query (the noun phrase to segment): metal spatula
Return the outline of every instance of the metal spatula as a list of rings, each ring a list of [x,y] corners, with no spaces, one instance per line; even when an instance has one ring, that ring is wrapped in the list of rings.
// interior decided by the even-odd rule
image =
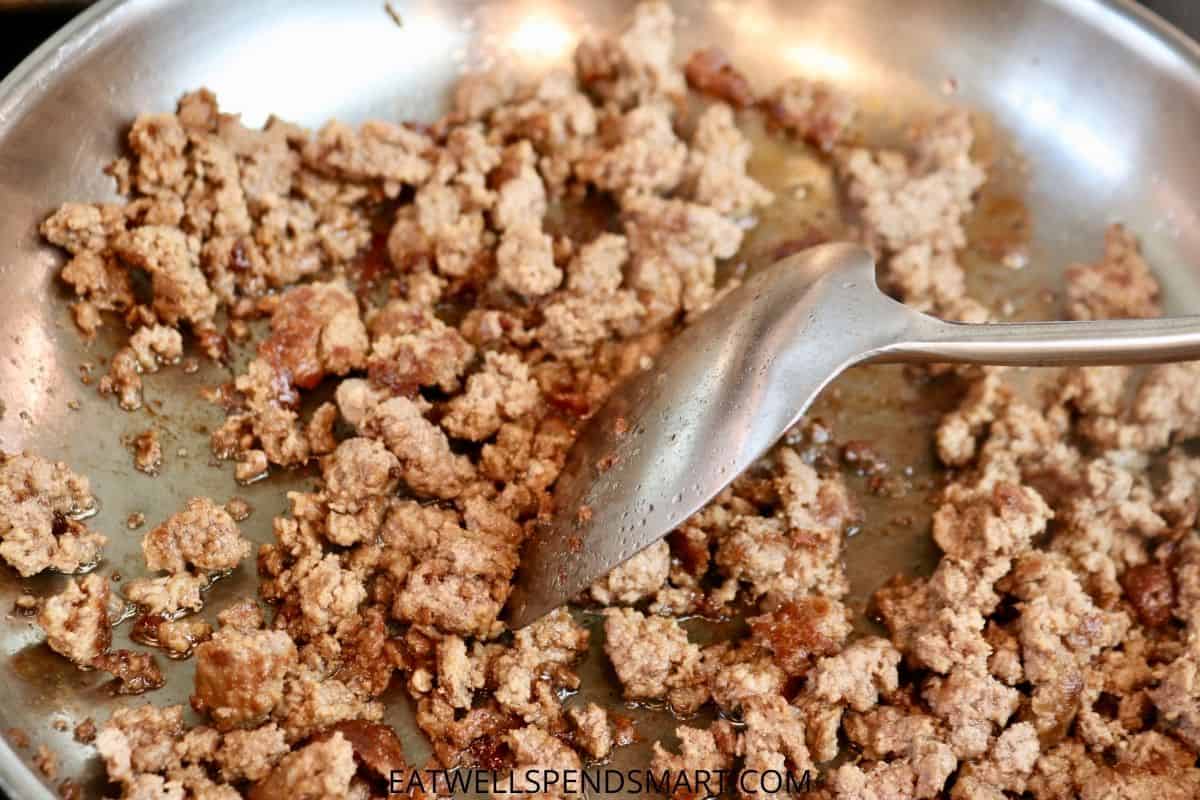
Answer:
[[[1127,364],[1200,359],[1200,317],[1101,321],[969,325],[940,321],[891,299],[876,287],[874,257],[860,246],[831,243],[785,258],[756,274],[682,332],[659,354],[655,367],[628,382],[586,423],[555,486],[555,514],[528,539],[509,606],[511,626],[519,629],[568,601],[598,578],[670,532],[709,501],[780,438],[796,422],[824,386],[848,367],[861,363],[932,362],[1044,366]]]

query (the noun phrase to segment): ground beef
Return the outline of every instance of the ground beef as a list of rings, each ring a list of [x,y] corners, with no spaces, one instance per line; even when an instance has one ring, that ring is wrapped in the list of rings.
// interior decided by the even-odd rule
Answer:
[[[91,662],[95,667],[110,673],[115,677],[111,689],[115,695],[135,695],[161,688],[165,683],[165,679],[153,656],[148,653],[137,652],[126,649],[119,649],[102,654]]]
[[[226,510],[209,499],[201,497],[189,499],[185,508],[145,535],[142,547],[148,569],[178,574],[193,569],[203,572],[217,572],[235,568],[250,552],[250,543],[242,537],[237,525]]]
[[[809,678],[809,690],[816,697],[828,703],[844,703],[856,711],[867,711],[878,702],[880,693],[892,692],[898,685],[897,669],[901,656],[891,643],[878,637],[871,637],[855,642],[839,654],[818,659]]]
[[[217,618],[221,626],[234,628],[245,631],[255,630],[264,626],[264,616],[262,610],[253,599],[243,599],[227,607],[218,613]]]
[[[547,294],[557,287],[562,279],[562,271],[554,264],[551,238],[533,225],[523,224],[505,231],[496,252],[497,275],[501,285],[514,292],[530,297],[539,297]]]
[[[805,675],[815,659],[837,654],[852,630],[846,608],[839,602],[822,596],[810,596],[786,603],[771,613],[749,619],[753,639],[773,654],[774,661],[790,675]]]
[[[144,377],[183,358],[185,346],[239,367],[232,384],[206,391],[227,413],[211,443],[241,482],[259,481],[273,466],[319,469],[319,482],[289,496],[256,560],[264,609],[247,598],[220,611],[218,633],[197,615],[208,587],[249,552],[236,524],[247,512],[199,498],[144,537],[150,577],[127,575],[122,593],[141,608],[132,636],[173,656],[196,655],[193,705],[204,723],[187,726],[180,708],[122,708],[95,737],[109,777],[127,797],[374,797],[392,769],[407,770],[396,733],[380,722],[390,687],[409,694],[437,766],[509,770],[522,787],[530,769],[560,771],[610,757],[635,737],[627,718],[573,698],[591,644],[586,619],[562,609],[511,635],[502,617],[524,537],[554,510],[552,488],[578,429],[627,376],[650,369],[669,338],[738,282],[737,250],[773,195],[754,179],[742,112],[763,114],[767,131],[805,141],[828,165],[854,233],[877,254],[885,288],[914,307],[960,322],[987,322],[994,312],[967,295],[967,221],[986,175],[968,113],[951,108],[921,123],[893,150],[875,148],[853,132],[857,105],[837,88],[800,73],[761,97],[716,48],[697,52],[681,71],[673,54],[673,14],[665,3],[641,3],[623,34],[585,37],[570,68],[528,82],[499,68],[463,80],[450,113],[432,124],[331,122],[313,133],[277,119],[250,130],[203,89],[182,97],[175,112],[139,115],[128,134],[129,153],[109,167],[123,201],[61,206],[41,228],[70,258],[62,269],[77,326],[89,336],[118,315],[127,332],[99,385],[127,408],[141,407]],[[929,497],[936,568],[876,586],[869,612],[887,627],[888,638],[862,634],[843,557],[861,485],[825,425],[802,425],[672,534],[595,583],[579,601],[603,605],[604,649],[627,699],[717,721],[678,728],[679,756],[656,742],[652,768],[674,772],[742,768],[744,796],[770,795],[766,772],[824,768],[823,798],[1194,797],[1200,784],[1195,632],[1200,583],[1196,490],[1200,467],[1184,443],[1197,432],[1196,365],[1065,370],[1042,396],[1010,370],[931,370],[948,407],[931,443],[947,473]],[[0,461],[0,554],[23,575],[92,566],[104,540],[79,521],[92,505],[86,480],[27,454]],[[148,689],[159,681],[149,654],[108,649],[108,623],[120,614],[103,578],[88,576],[40,603],[48,643],[74,660],[115,673],[114,691]],[[1100,262],[1067,268],[1067,314],[1081,318],[1157,314],[1160,292],[1132,236],[1114,226]],[[709,643],[679,619],[692,615],[722,620]],[[684,80],[711,97],[687,102]],[[252,345],[245,366],[232,345]],[[157,462],[147,435],[143,465]]]
[[[1200,380],[1200,368],[1194,362],[1153,366],[1146,373],[1137,389],[1131,404],[1115,416],[1098,415],[1084,418],[1080,423],[1081,433],[1095,444],[1108,448],[1153,451],[1195,435],[1195,388]]]
[[[173,615],[182,610],[196,611],[203,607],[201,591],[209,586],[209,578],[188,572],[184,572],[155,578],[140,578],[128,581],[123,586],[122,592],[127,599],[153,614]]]
[[[90,744],[95,740],[97,728],[94,721],[91,717],[87,717],[75,726],[73,733],[74,739],[78,742],[85,744]]]
[[[828,84],[801,78],[793,78],[781,84],[759,102],[770,124],[778,127],[790,135],[806,140],[826,152],[831,151],[840,141],[857,114],[857,105],[851,98]]]
[[[604,605],[632,605],[657,593],[667,580],[670,568],[670,550],[665,541],[659,541],[644,550],[593,584],[589,590],[593,599]]]
[[[707,772],[712,776],[719,770],[730,770],[737,745],[737,734],[731,729],[726,729],[728,722],[720,721],[707,730],[684,726],[677,727],[675,732],[680,744],[680,753],[676,755],[666,750],[660,742],[654,742],[650,768],[656,774],[661,775],[665,773],[677,779],[686,779],[689,786],[694,786],[700,773]]]
[[[287,634],[279,631],[241,631],[235,628],[223,628],[208,641],[195,648],[196,664],[195,691],[191,699],[192,706],[199,712],[208,714],[219,729],[228,730],[261,722],[282,700],[285,674],[297,659],[295,646]]]
[[[390,233],[388,242],[389,251],[395,263],[404,263],[432,256],[439,274],[448,278],[459,278],[467,275],[481,257],[485,248],[484,217],[479,211],[469,212],[463,209],[458,192],[452,187],[437,183],[429,183],[421,188],[415,196],[412,215],[399,213]]]
[[[687,82],[690,87],[700,92],[714,96],[737,108],[744,108],[753,104],[754,96],[752,88],[746,78],[730,63],[727,55],[721,48],[713,46],[694,51],[689,58],[684,69]]]
[[[648,322],[656,323],[668,320],[681,310],[694,313],[703,310],[714,297],[716,260],[731,257],[742,243],[742,229],[709,207],[680,200],[667,200],[649,195],[635,194],[624,199],[622,207],[625,234],[628,238],[631,256],[628,285],[649,297]]]
[[[789,448],[777,450],[774,487],[781,500],[781,513],[770,517],[739,515],[734,518],[727,532],[719,538],[715,561],[726,574],[749,584],[750,593],[771,608],[814,591],[838,598],[848,590],[840,555],[845,529],[854,515],[840,478],[822,479]]]
[[[321,170],[331,172],[351,180],[379,180],[387,194],[395,194],[401,185],[417,183],[427,178],[431,167],[424,155],[430,149],[431,143],[425,135],[409,127],[380,121],[366,122],[357,132],[339,121],[327,123],[308,144],[303,154],[306,161]]]
[[[752,796],[770,791],[765,782],[765,772],[791,772],[797,779],[813,767],[805,742],[804,722],[799,709],[788,704],[782,696],[767,694],[748,699],[744,715],[745,727],[740,737],[738,749],[744,756],[743,772],[739,778],[739,789],[745,794]]]
[[[103,323],[102,311],[124,312],[135,304],[135,300],[128,274],[117,260],[107,252],[110,238],[125,228],[125,217],[119,206],[66,203],[42,223],[41,230],[46,239],[72,253],[59,276],[70,286],[79,300],[71,307],[77,325],[85,335],[92,336]]]
[[[151,277],[154,294],[153,310],[165,324],[173,326],[183,320],[200,330],[212,327],[218,300],[213,294],[199,266],[198,255],[178,228],[156,225],[147,225],[126,233],[119,234],[112,243],[114,251],[128,263],[147,272]]]
[[[564,361],[584,363],[593,356],[600,345],[613,335],[633,335],[640,327],[646,310],[633,291],[621,290],[597,296],[568,293],[559,295],[544,308],[542,323],[534,334],[538,341],[546,350]]]
[[[567,670],[587,648],[589,638],[587,630],[578,625],[565,610],[560,609],[527,628],[518,631],[512,649],[496,655],[490,664],[490,682],[494,682],[496,700],[505,708],[520,716],[527,722],[541,724],[555,721],[561,712],[557,692],[578,685],[578,678]]]
[[[460,379],[476,355],[474,349],[457,330],[441,321],[430,310],[417,305],[412,300],[394,300],[368,317],[368,330],[372,341],[368,367],[369,385],[359,387],[339,400],[339,406],[348,420],[361,419],[362,413],[353,413],[365,405],[373,405],[395,394],[410,395],[419,388],[435,386],[446,392],[456,392],[460,387]]]
[[[471,500],[463,516],[435,507],[403,501],[394,506],[387,516],[381,535],[384,545],[393,549],[390,574],[396,585],[391,611],[398,619],[419,624],[432,624],[448,632],[490,638],[501,630],[498,616],[510,589],[509,582],[518,562],[517,547],[523,532],[486,500]]]
[[[285,682],[283,696],[273,715],[284,732],[289,743],[298,742],[318,731],[340,722],[360,719],[376,722],[381,718],[383,710],[379,703],[366,700],[339,679],[323,677],[309,670],[302,669],[299,673],[290,676]]]
[[[951,797],[972,798],[982,791],[1021,793],[1025,791],[1028,779],[1040,755],[1040,747],[1036,731],[1030,723],[1018,723],[1008,728],[997,737],[986,758],[967,766],[960,774]]]
[[[122,348],[113,356],[108,373],[101,378],[97,388],[101,395],[116,395],[120,406],[127,411],[134,411],[141,408],[143,401],[142,392],[143,384],[139,367],[135,354],[131,348]]]
[[[413,491],[421,495],[443,498],[452,498],[460,494],[465,486],[474,478],[474,470],[469,458],[452,453],[445,433],[423,415],[418,404],[404,397],[395,397],[375,407],[364,423],[365,432],[383,442],[399,461],[400,476]]]
[[[189,655],[197,644],[207,640],[211,637],[213,629],[211,625],[203,620],[190,619],[180,620],[162,620],[155,626],[154,637],[160,647],[164,648],[174,657]]]
[[[850,198],[860,206],[866,242],[889,257],[884,268],[884,283],[908,304],[958,319],[964,319],[965,288],[963,274],[954,254],[966,244],[963,219],[973,206],[973,197],[984,181],[984,171],[969,155],[974,136],[967,113],[953,112],[938,117],[915,135],[912,154],[852,148],[840,156],[840,167],[846,177]]]
[[[289,750],[282,731],[276,724],[269,723],[258,728],[247,730],[234,730],[223,735],[219,749],[215,751],[213,760],[219,766],[222,779],[228,781],[245,780],[256,781],[266,777],[280,760]]]
[[[136,469],[150,475],[156,475],[161,467],[163,460],[163,453],[157,430],[149,429],[139,434],[133,441],[134,465]]]
[[[502,157],[502,173],[509,177],[498,186],[492,219],[498,229],[506,231],[525,226],[539,227],[547,211],[547,199],[546,188],[536,168],[536,152],[531,143],[525,140],[507,148]]]
[[[603,190],[619,197],[625,194],[667,193],[681,181],[688,154],[687,145],[676,137],[672,126],[671,109],[668,105],[644,105],[602,121],[600,146],[578,168],[581,177]]]
[[[577,772],[582,766],[578,754],[564,743],[541,728],[532,725],[512,730],[503,737],[513,754],[514,765],[511,779],[513,792],[519,793],[529,787],[547,787],[547,793],[527,796],[557,797],[566,796],[562,788],[567,770]]]
[[[576,69],[582,83],[600,98],[625,106],[663,96],[681,96],[685,89],[683,75],[673,63],[674,31],[674,15],[666,3],[650,2],[637,5],[632,21],[621,35],[613,38],[590,38],[583,41],[575,52]]]
[[[248,796],[256,800],[278,797],[304,798],[308,800],[317,800],[321,798],[348,797],[351,781],[356,771],[353,748],[340,732],[336,732],[329,738],[310,744],[283,757],[271,772],[263,779],[252,787]]]
[[[594,702],[584,707],[574,707],[568,712],[574,727],[575,740],[589,757],[601,761],[607,758],[613,747],[613,735],[607,712]]]
[[[233,414],[213,436],[214,450],[224,458],[251,452],[256,439],[268,461],[286,466],[305,462],[312,452],[296,411],[300,390],[313,388],[327,375],[341,375],[366,365],[369,344],[367,331],[360,317],[357,300],[342,281],[309,284],[291,289],[280,296],[271,317],[271,333],[257,346],[257,357],[235,381],[236,390],[243,396],[248,414]],[[234,447],[223,446],[222,435],[245,425],[253,436],[248,443],[239,439]],[[240,479],[247,480],[257,477],[248,467]]]
[[[47,643],[52,649],[81,666],[89,666],[108,649],[111,639],[111,631],[109,615],[110,593],[107,580],[100,575],[92,574],[80,579],[71,579],[62,593],[46,599],[37,615],[38,624],[45,630]]]
[[[782,694],[786,680],[786,673],[767,655],[752,646],[730,647],[727,642],[705,647],[701,672],[707,678],[707,688],[718,707],[728,713],[735,714],[753,698]],[[701,703],[708,698],[700,693],[697,702]]]
[[[1065,272],[1066,294],[1066,312],[1070,318],[1079,320],[1148,317],[1158,317],[1161,313],[1159,298],[1159,285],[1141,255],[1137,241],[1122,225],[1114,224],[1106,229],[1103,258],[1096,263],[1070,265]]]
[[[184,732],[183,706],[173,706],[161,708],[149,705],[117,709],[96,736],[95,747],[105,762],[109,778],[127,785],[134,780],[136,773],[163,772],[179,761],[173,750]]]
[[[687,634],[674,619],[655,616],[648,617],[633,609],[610,609],[605,612],[605,651],[614,668],[627,700],[679,699],[686,696],[688,690],[697,682],[700,664],[700,647],[688,641]]]
[[[308,638],[314,638],[333,629],[348,627],[356,623],[358,607],[366,597],[366,591],[357,575],[351,570],[343,568],[338,555],[328,554],[310,569],[298,582],[300,620],[291,626],[292,632],[301,632]]]
[[[129,339],[129,347],[141,371],[146,372],[156,372],[161,364],[175,364],[181,360],[183,352],[182,338],[178,330],[161,324],[154,324],[138,328]]]
[[[751,152],[751,143],[735,124],[734,116],[729,106],[718,104],[707,109],[698,120],[692,139],[684,179],[690,197],[693,201],[710,207],[724,215],[743,216],[771,203],[774,195],[746,174],[746,165]]]
[[[400,465],[396,458],[380,441],[357,437],[343,441],[323,464],[323,472],[326,498],[330,508],[334,513],[352,514],[362,510],[371,498],[389,496],[397,487]]]
[[[95,508],[88,480],[72,471],[65,463],[48,461],[29,453],[14,455],[0,455],[0,556],[22,576],[27,577],[48,569],[72,573],[97,561],[106,539],[75,518],[91,512]]]
[[[450,435],[474,441],[480,441],[491,437],[505,421],[514,421],[535,409],[540,397],[540,389],[530,376],[527,366],[514,356],[488,352],[482,369],[468,378],[465,392],[450,400],[440,424]]]

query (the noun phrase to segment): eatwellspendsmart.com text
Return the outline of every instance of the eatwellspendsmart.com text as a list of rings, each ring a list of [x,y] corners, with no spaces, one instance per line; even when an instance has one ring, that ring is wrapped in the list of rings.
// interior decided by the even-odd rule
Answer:
[[[565,795],[593,794],[642,796],[646,793],[673,796],[678,790],[696,798],[716,798],[732,790],[749,794],[755,792],[801,794],[812,792],[818,782],[808,769],[799,774],[776,770],[719,770],[670,771],[599,769],[538,769],[534,768],[502,773],[483,770],[454,770],[392,771],[389,781],[389,793],[401,794],[417,791],[455,796],[474,794],[498,796],[558,791]]]

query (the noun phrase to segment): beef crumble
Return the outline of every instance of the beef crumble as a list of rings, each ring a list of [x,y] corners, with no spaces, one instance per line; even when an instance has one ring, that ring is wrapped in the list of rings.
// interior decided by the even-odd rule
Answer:
[[[25,578],[49,569],[61,572],[76,572],[95,564],[106,541],[104,536],[92,530],[79,519],[95,509],[88,479],[74,473],[65,463],[48,461],[29,453],[11,455],[0,454],[0,557]]]
[[[96,658],[108,650],[111,639],[109,612],[109,589],[107,580],[95,573],[80,580],[72,579],[63,592],[45,600],[37,616],[38,624],[46,631],[47,644],[54,650],[81,666],[90,666]]]

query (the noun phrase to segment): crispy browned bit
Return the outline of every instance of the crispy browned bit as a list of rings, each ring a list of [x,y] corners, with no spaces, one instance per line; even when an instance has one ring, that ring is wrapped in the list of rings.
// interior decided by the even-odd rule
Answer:
[[[92,666],[111,673],[115,678],[109,689],[115,694],[122,695],[137,695],[160,688],[165,684],[165,679],[152,654],[125,649],[118,649],[103,654],[92,660]]]
[[[585,524],[591,520],[593,515],[593,510],[589,505],[583,504],[577,509],[576,518],[577,523],[582,525]]]
[[[5,730],[5,736],[12,745],[19,749],[24,749],[28,747],[30,743],[28,735],[23,729],[16,727],[10,727]]]
[[[167,619],[166,615],[159,613],[150,614],[144,613],[135,617],[130,633],[130,637],[133,641],[150,646],[158,646],[157,636],[158,625]]]
[[[1158,627],[1166,624],[1172,619],[1172,611],[1175,605],[1175,591],[1171,574],[1167,567],[1160,563],[1148,563],[1130,567],[1125,572],[1121,579],[1125,594],[1141,622],[1150,627]]]
[[[850,622],[845,608],[838,602],[825,597],[813,596],[790,602],[769,614],[750,618],[749,622],[753,638],[774,654],[776,662],[790,675],[804,675],[817,658],[833,655],[840,651],[851,630]]]
[[[620,747],[635,743],[640,740],[636,730],[636,721],[631,717],[620,714],[610,714],[610,719],[613,726],[613,743],[614,747]]]
[[[783,83],[757,103],[767,116],[768,124],[791,135],[809,142],[825,152],[831,152],[840,141],[857,113],[856,103],[847,95],[824,83],[798,78],[794,78]]]
[[[394,773],[397,777],[402,777],[408,766],[404,757],[402,745],[394,729],[384,724],[359,720],[347,720],[336,724],[329,729],[327,733],[340,732],[353,748],[356,761],[372,776],[389,780]]]
[[[755,98],[748,81],[729,61],[725,52],[719,47],[711,46],[694,51],[685,65],[684,72],[689,86],[702,93],[711,95],[725,101],[738,108],[744,108],[753,105]]]
[[[472,741],[468,747],[469,761],[478,768],[491,771],[498,771],[511,763],[512,756],[507,745],[501,736],[489,734],[479,737]]]
[[[878,453],[870,443],[859,440],[851,440],[842,445],[842,461],[861,475],[875,476],[890,469],[886,459]]]
[[[136,436],[131,444],[134,452],[134,464],[136,469],[150,475],[157,475],[163,463],[163,453],[157,429],[147,429]]]
[[[237,523],[248,519],[254,509],[249,502],[243,498],[239,497],[233,497],[228,500],[225,505],[226,510]]]
[[[91,717],[87,717],[75,726],[73,733],[75,740],[81,743],[88,744],[92,743],[95,738],[97,729],[94,721]]]
[[[141,511],[130,513],[126,519],[126,525],[130,530],[134,530],[142,526],[145,522],[145,514]]]

